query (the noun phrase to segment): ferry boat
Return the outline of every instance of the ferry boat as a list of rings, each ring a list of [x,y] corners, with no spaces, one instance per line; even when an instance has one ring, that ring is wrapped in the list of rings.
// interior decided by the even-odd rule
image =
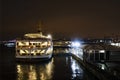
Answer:
[[[48,36],[42,35],[42,33],[39,29],[38,32],[39,33],[29,33],[25,34],[23,38],[21,39],[17,39],[16,42],[16,60],[19,61],[34,61],[47,60],[52,58],[53,49],[53,45],[52,38],[49,34]]]

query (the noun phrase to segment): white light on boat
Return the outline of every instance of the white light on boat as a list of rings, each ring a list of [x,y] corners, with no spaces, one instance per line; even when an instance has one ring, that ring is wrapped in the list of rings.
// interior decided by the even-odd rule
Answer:
[[[52,37],[49,33],[47,37],[48,38],[52,38]]]

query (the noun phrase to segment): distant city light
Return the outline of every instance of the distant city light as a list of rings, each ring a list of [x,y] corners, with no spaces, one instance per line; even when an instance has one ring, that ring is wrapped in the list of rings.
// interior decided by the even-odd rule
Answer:
[[[116,46],[120,47],[120,43],[111,43],[112,46]]]
[[[100,42],[103,42],[103,40],[100,40]]]
[[[99,53],[105,53],[105,50],[99,50]]]
[[[15,45],[15,43],[6,43],[5,46],[10,47],[16,46]]]

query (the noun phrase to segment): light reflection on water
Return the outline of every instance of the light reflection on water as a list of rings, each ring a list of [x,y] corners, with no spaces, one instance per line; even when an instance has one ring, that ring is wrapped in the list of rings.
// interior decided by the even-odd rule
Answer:
[[[16,65],[17,69],[17,80],[48,80],[49,79],[50,80],[52,77],[54,64],[53,66],[53,58],[49,63],[41,64],[18,64]]]
[[[87,78],[87,80],[95,80],[93,75],[92,77],[91,74],[90,74],[84,70],[82,69],[84,68],[79,65],[81,64],[78,64],[76,60],[73,59],[71,55],[58,55],[60,56],[55,56],[48,62],[36,64],[18,64],[16,65],[17,73],[17,79],[15,80],[83,80]],[[78,49],[73,50],[73,49],[59,49],[55,51],[59,52],[55,54],[58,54],[62,52],[60,51],[64,52],[63,51],[65,52],[61,54],[70,54],[68,53],[64,53],[69,51],[68,50],[72,51],[71,52],[73,51],[75,55],[76,54],[80,52],[78,51],[82,51]]]
[[[16,62],[15,61],[15,54],[14,56],[15,52],[14,49],[5,49],[7,48],[3,49],[1,53],[3,54],[1,59],[0,57],[0,59],[2,62],[2,68],[1,70],[2,74],[2,78],[4,78],[0,80],[99,80],[97,79],[96,79],[94,75],[85,70],[83,66],[81,68],[81,65],[76,62],[77,61],[73,59],[70,55],[66,56],[67,55],[60,56],[62,55],[58,56],[55,56],[48,62],[43,63],[27,64],[28,63],[24,64],[20,64]],[[64,49],[58,49],[54,50],[55,54],[60,54],[58,53],[66,54],[73,53],[79,56],[81,55],[82,50],[70,48],[71,49],[67,49],[63,48]],[[119,64],[117,66],[114,62],[114,64],[107,63],[108,67],[111,66],[112,66],[113,70],[115,65],[115,69],[118,70],[118,73],[116,70],[114,73],[116,76],[119,72]],[[101,65],[99,66],[103,69],[106,69],[105,65]]]
[[[64,48],[54,49],[53,53],[54,51],[54,55],[59,54],[74,54],[80,58],[82,61],[83,59],[83,51],[82,47],[78,47],[80,48]]]
[[[72,79],[78,78],[81,79],[83,78],[83,70],[82,69],[77,63],[74,59],[73,60],[71,56],[71,63],[72,75]]]
[[[83,49],[81,48],[72,48],[72,54],[74,54],[82,60],[83,60]]]
[[[16,65],[17,73],[17,80],[52,80],[55,74],[54,75],[55,70],[54,72],[54,67],[57,67],[56,63],[55,65],[56,61],[55,62],[53,57],[52,60],[48,62],[41,64],[18,64]],[[64,58],[64,55],[62,59],[61,57],[61,61],[64,61],[65,58],[65,62],[62,62],[66,64],[64,65],[67,65],[71,67],[71,70],[68,71],[70,71],[69,75],[70,74],[72,79],[73,79],[83,72],[82,70],[76,62],[71,56],[65,56]],[[68,54],[68,52],[72,52],[73,49],[60,49],[55,51],[59,52],[56,54],[62,53],[62,55],[64,51],[64,54]],[[78,54],[78,50],[74,50],[77,52]],[[59,64],[61,62],[57,62],[59,66]],[[56,57],[55,59],[57,59]],[[61,64],[60,66],[62,66]],[[57,74],[59,74],[58,72]]]

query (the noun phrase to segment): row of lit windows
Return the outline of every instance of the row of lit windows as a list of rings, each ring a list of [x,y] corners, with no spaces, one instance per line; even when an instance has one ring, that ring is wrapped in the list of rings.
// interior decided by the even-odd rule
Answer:
[[[18,53],[21,55],[41,55],[47,53],[48,54],[52,52],[52,49],[50,48],[46,50],[30,50],[32,51],[26,50],[17,50],[17,54]]]
[[[17,42],[18,47],[19,46],[22,46],[27,45],[25,46],[34,45],[51,45],[51,42],[49,41],[47,42]]]
[[[18,42],[17,45],[17,47],[26,47],[27,49],[27,47],[31,48],[40,47],[42,48],[49,47],[52,45],[51,42],[38,43],[31,43],[27,42],[23,44],[22,42]]]

